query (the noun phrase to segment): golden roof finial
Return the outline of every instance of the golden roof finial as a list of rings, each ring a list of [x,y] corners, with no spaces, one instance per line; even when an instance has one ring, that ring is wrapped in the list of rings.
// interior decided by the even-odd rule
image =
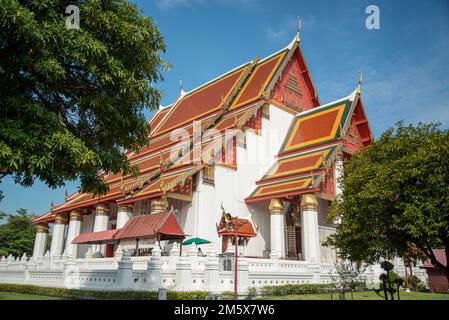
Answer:
[[[52,210],[53,209],[55,205],[54,206],[54,201],[52,200],[50,204],[50,209]]]
[[[65,190],[64,199],[67,200],[68,196],[68,191],[66,187]]]
[[[301,19],[299,15],[298,18],[298,28],[296,37],[296,41],[299,42],[300,40],[300,33],[302,29],[301,23]]]
[[[363,75],[361,70],[359,68],[359,80],[357,90],[358,93],[361,94],[361,86],[363,78]]]
[[[182,77],[181,79],[180,77],[180,91],[182,94],[183,88]]]

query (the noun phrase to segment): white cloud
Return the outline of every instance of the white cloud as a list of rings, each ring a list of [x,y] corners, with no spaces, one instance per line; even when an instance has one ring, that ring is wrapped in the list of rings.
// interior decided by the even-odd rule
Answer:
[[[277,42],[284,39],[287,33],[286,29],[280,29],[276,30],[270,26],[266,28],[266,37],[268,40]]]

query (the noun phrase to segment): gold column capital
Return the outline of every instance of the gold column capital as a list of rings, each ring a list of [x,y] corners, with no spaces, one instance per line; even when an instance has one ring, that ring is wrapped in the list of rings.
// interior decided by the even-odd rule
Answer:
[[[283,199],[276,198],[270,200],[269,209],[271,214],[283,214],[284,208],[284,204],[282,200]]]
[[[81,210],[76,209],[72,211],[71,210],[70,217],[70,221],[82,221],[83,219],[83,214]]]
[[[315,194],[303,194],[301,198],[301,207],[305,208],[306,207],[316,210],[318,205],[317,199]]]
[[[101,203],[96,206],[95,213],[97,215],[109,215],[110,210],[108,205]]]
[[[168,202],[166,196],[161,196],[163,197],[159,197],[152,199],[151,200],[151,212],[149,213],[154,213],[163,212],[167,210],[168,206]]]
[[[55,224],[67,224],[68,221],[67,216],[65,213],[58,213],[57,215],[56,213],[55,220]]]
[[[35,225],[36,228],[36,232],[39,233],[48,233],[49,227],[48,228],[48,223],[40,223]]]
[[[123,205],[119,205],[118,207],[118,211],[132,211],[133,209],[133,204],[125,204]]]

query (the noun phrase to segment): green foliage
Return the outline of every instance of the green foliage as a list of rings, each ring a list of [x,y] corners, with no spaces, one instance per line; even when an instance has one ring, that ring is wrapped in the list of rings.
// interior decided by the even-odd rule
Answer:
[[[389,294],[389,298],[385,300],[391,299],[391,295],[395,295],[397,291],[398,287],[398,283],[401,287],[403,283],[403,280],[399,275],[392,271],[389,271],[387,277],[387,273],[383,273],[380,278],[381,282],[382,281],[379,285],[379,289],[376,289],[375,292],[380,296],[384,298],[385,293],[386,291],[388,296]],[[394,296],[393,299],[395,299]]]
[[[257,288],[253,287],[249,287],[247,290],[247,299],[250,300],[257,296]]]
[[[7,223],[0,225],[0,256],[6,256],[10,254],[16,256],[20,256],[26,253],[28,257],[32,255],[35,237],[35,228],[32,226],[31,221],[32,217],[28,214],[26,209],[19,209],[15,215],[2,212],[0,212],[0,217],[7,217]]]
[[[158,292],[152,291],[135,291],[131,290],[127,291],[100,291],[90,290],[72,289],[58,288],[34,286],[30,285],[6,284],[0,284],[0,292],[12,292],[26,294],[50,296],[51,297],[58,297],[68,299],[90,299],[113,300],[158,300]],[[189,292],[183,292],[167,291],[167,298],[170,300],[204,300],[209,293],[201,291]]]
[[[423,292],[428,291],[427,287],[426,286],[419,278],[414,275],[409,275],[405,278],[404,276],[404,286],[412,291],[416,291]]]
[[[329,274],[333,285],[339,292],[343,292],[353,290],[366,282],[363,276],[365,269],[361,264],[354,263],[350,261],[344,260],[340,260],[334,264],[336,270],[332,270]]]
[[[330,292],[336,289],[334,287],[332,284],[285,284],[287,285],[273,286],[265,286],[259,289],[260,294],[264,296],[268,296],[275,295],[273,296],[286,295],[292,295],[313,294]]]
[[[341,182],[343,189],[342,196],[331,207],[331,215],[341,221],[337,226],[337,233],[328,238],[327,244],[337,248],[342,257],[354,261],[362,261],[370,264],[385,259],[391,259],[396,256],[414,258],[432,257],[431,248],[449,247],[449,131],[440,129],[438,124],[422,124],[406,126],[398,122],[395,128],[391,128],[381,135],[380,139],[354,155],[351,160],[344,163],[344,178]]]
[[[396,283],[398,279],[402,279],[398,274],[393,271],[390,271],[389,274],[389,279],[391,284]]]
[[[136,150],[148,143],[147,133],[148,129],[143,112],[144,108],[155,109],[159,104],[161,92],[153,86],[162,78],[161,71],[169,66],[159,55],[165,51],[164,40],[152,18],[142,16],[137,6],[125,0],[104,1],[100,0],[81,1],[49,0],[2,0],[0,8],[0,107],[1,111],[0,132],[0,178],[12,174],[16,182],[26,186],[32,185],[35,179],[40,179],[52,187],[64,186],[64,181],[80,178],[82,190],[87,192],[102,193],[107,190],[107,184],[97,175],[101,171],[116,173],[120,171],[135,173],[124,155],[122,150]],[[65,7],[76,4],[80,9],[80,29],[66,29]]]
[[[167,299],[172,300],[206,300],[206,297],[211,294],[205,291],[193,291],[189,292],[173,291],[168,291],[167,294]]]

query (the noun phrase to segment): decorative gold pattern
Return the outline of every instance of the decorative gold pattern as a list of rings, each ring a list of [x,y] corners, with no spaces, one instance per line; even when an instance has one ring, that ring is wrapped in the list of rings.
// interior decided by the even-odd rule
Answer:
[[[203,182],[210,184],[214,184],[215,182],[215,166],[211,165],[205,165],[203,169]]]
[[[99,204],[96,206],[96,210],[95,214],[98,215],[109,215],[110,209],[108,208],[110,207],[105,204]]]
[[[270,200],[269,209],[271,214],[283,214],[284,209],[284,205],[282,199],[275,198]]]
[[[66,214],[60,213],[56,215],[55,220],[55,224],[67,224],[67,216],[65,215]]]
[[[168,204],[166,196],[162,196],[162,197],[155,198],[151,200],[151,213],[155,213],[162,212],[166,211],[168,207]]]
[[[36,232],[39,233],[48,233],[48,224],[46,223],[41,223],[36,225]]]
[[[71,211],[70,216],[70,221],[82,221],[83,219],[83,214],[80,210],[74,209],[76,210]]]
[[[133,209],[133,204],[124,204],[126,205],[121,205],[118,207],[118,211],[124,211],[129,212],[131,211],[132,213]]]
[[[301,200],[301,206],[304,207],[308,207],[316,209],[318,205],[317,199],[315,194],[303,194]]]

